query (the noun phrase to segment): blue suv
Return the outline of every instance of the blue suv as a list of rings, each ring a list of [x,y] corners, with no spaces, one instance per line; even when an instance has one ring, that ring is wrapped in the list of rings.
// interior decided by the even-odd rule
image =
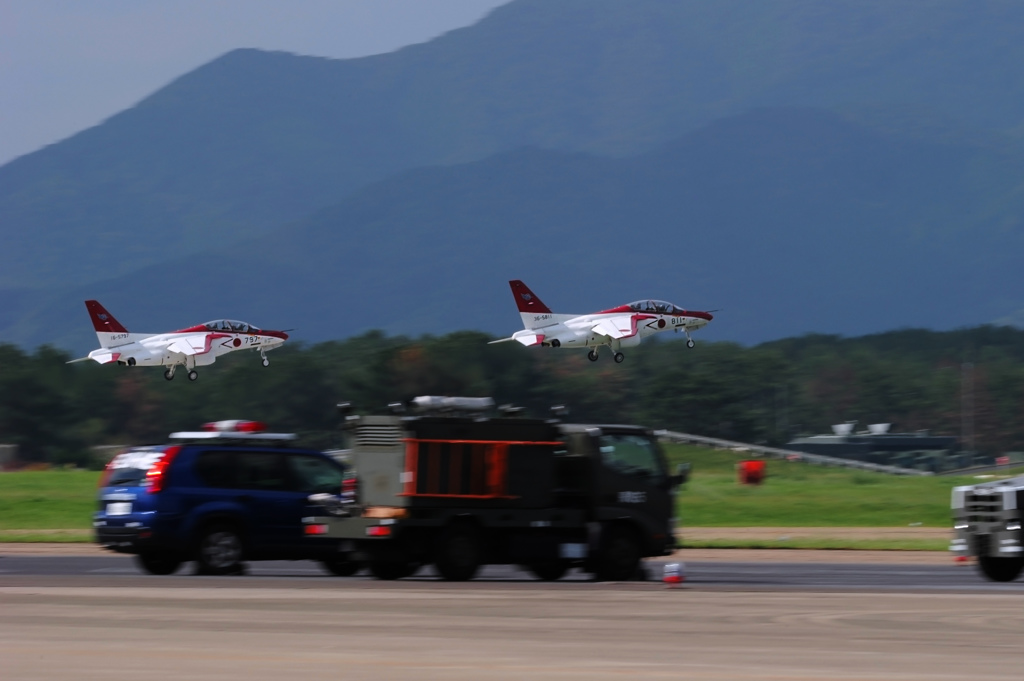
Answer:
[[[321,561],[332,574],[351,575],[359,568],[340,552],[339,540],[326,537],[327,527],[314,521],[324,514],[316,499],[340,494],[345,473],[344,466],[322,452],[290,447],[293,435],[262,432],[261,423],[232,421],[207,424],[204,431],[171,434],[172,444],[132,448],[116,456],[107,467],[100,482],[98,509],[93,518],[97,542],[109,550],[134,554],[138,565],[149,574],[172,574],[187,560],[196,560],[198,574],[236,574],[244,572],[244,560],[309,559]]]

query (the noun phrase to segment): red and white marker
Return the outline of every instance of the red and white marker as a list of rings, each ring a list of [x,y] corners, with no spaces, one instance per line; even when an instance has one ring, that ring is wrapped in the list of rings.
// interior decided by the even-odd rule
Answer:
[[[664,565],[663,577],[663,581],[668,588],[677,588],[685,579],[685,564],[681,563],[668,563]]]

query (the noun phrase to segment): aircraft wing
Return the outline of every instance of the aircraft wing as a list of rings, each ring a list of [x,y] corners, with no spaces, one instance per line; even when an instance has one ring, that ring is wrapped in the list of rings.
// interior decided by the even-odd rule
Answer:
[[[213,333],[196,333],[180,335],[170,340],[166,347],[169,352],[179,353],[185,355],[198,355],[207,353],[211,350],[212,344],[215,339],[229,337],[229,334]]]
[[[513,336],[513,339],[519,342],[525,346],[530,346],[537,345],[543,342],[545,336],[544,334],[530,333],[522,334],[518,333]]]
[[[98,362],[96,363],[104,364],[117,361],[122,354],[118,352],[112,352],[111,350],[104,348],[91,351],[87,357],[71,360],[66,364],[81,362],[91,360]]]
[[[495,340],[488,343],[491,344],[513,341],[517,341],[525,346],[531,346],[541,344],[545,338],[545,334],[536,333],[535,331],[527,329],[515,333],[512,337]]]
[[[653,318],[653,315],[629,314],[627,315],[619,315],[605,318],[601,320],[592,327],[592,332],[599,335],[603,335],[613,339],[618,339],[627,338],[636,335],[638,330],[637,325],[640,320]]]

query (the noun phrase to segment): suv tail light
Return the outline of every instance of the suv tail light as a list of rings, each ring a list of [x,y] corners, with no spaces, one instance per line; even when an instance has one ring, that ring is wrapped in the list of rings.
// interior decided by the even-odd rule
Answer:
[[[183,448],[179,445],[175,445],[167,448],[161,458],[148,470],[143,484],[148,487],[148,493],[152,494],[159,493],[164,488],[166,471],[168,467],[174,458]]]

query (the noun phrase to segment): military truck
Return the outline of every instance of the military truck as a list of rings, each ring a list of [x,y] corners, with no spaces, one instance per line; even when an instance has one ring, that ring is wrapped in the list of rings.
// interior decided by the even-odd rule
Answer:
[[[636,576],[641,557],[671,554],[676,546],[674,531],[675,494],[687,475],[683,468],[670,475],[660,445],[649,429],[628,425],[588,425],[521,417],[512,410],[488,416],[495,404],[488,398],[420,397],[412,401],[413,416],[400,413],[346,417],[345,427],[351,444],[347,456],[356,477],[347,481],[341,505],[330,518],[312,520],[328,538],[338,538],[354,565],[366,564],[377,579],[398,579],[413,574],[421,565],[432,564],[443,579],[455,581],[471,580],[484,564],[522,565],[542,580],[558,580],[572,567],[579,567],[601,580],[622,581]]]
[[[951,553],[958,557],[975,557],[979,571],[989,580],[1001,582],[1013,581],[1019,576],[1024,566],[1024,548],[1021,543],[1021,510],[1024,506],[1024,476],[1011,479],[993,481],[967,486],[955,487],[952,492],[952,509],[955,533],[950,546]]]

